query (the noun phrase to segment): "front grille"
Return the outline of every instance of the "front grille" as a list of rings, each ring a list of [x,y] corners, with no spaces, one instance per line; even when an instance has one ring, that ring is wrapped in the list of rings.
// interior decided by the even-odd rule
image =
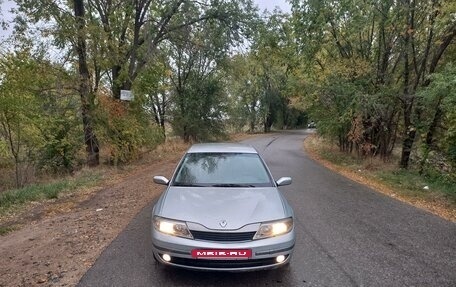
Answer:
[[[235,242],[248,241],[252,240],[256,232],[212,232],[200,231],[190,230],[194,238],[194,239],[201,240],[209,241],[226,242]]]
[[[193,259],[173,257],[171,263],[179,265],[191,267],[210,268],[241,268],[258,267],[272,265],[277,264],[276,259],[274,258],[259,259],[239,260],[219,260],[197,259]]]

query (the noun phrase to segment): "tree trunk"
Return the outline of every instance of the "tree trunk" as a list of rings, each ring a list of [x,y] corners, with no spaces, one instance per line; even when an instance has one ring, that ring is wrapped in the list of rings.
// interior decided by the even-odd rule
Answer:
[[[265,133],[269,133],[271,131],[272,123],[273,125],[272,113],[269,111],[265,119],[264,126],[264,131]]]
[[[249,132],[252,133],[254,133],[255,129],[255,122],[252,118],[250,121],[250,123]]]
[[[405,139],[403,140],[402,151],[401,156],[400,167],[403,168],[407,169],[409,164],[410,157],[413,145],[415,139],[416,131],[414,128],[410,128],[407,133]]]
[[[424,169],[424,167],[429,155],[430,151],[434,149],[434,135],[440,122],[443,115],[443,113],[440,107],[441,99],[439,99],[438,103],[433,119],[429,128],[426,134],[424,153],[423,157],[420,163],[419,173],[423,175]]]
[[[256,104],[257,104],[255,100],[252,100],[252,101],[249,106],[250,116],[250,132],[253,133],[255,132],[256,120]]]
[[[407,169],[409,165],[409,161],[411,153],[415,139],[416,133],[416,129],[412,123],[412,115],[413,99],[408,98],[406,91],[405,93],[405,97],[403,105],[404,115],[404,129],[405,129],[401,155],[400,166],[402,168]]]
[[[122,88],[121,85],[122,84],[118,82],[122,67],[118,65],[117,65],[113,67],[112,67],[111,71],[112,75],[112,94],[114,98],[119,100],[120,98],[120,92]]]
[[[410,38],[410,34],[407,30],[404,35],[404,43],[403,47],[404,51],[403,57],[404,61],[403,84],[403,95],[402,102],[404,121],[404,137],[402,145],[402,149],[400,163],[400,167],[406,169],[408,168],[410,156],[415,138],[416,130],[412,123],[412,113],[414,101],[414,95],[411,95],[410,90],[410,69],[409,54]],[[413,21],[412,16],[409,16],[408,27],[413,27]]]
[[[116,66],[111,70],[112,72],[112,94],[114,99],[120,100],[121,96],[121,90],[131,90],[132,84],[131,80],[126,80],[122,82],[119,83],[119,77],[121,72],[121,68],[120,66]]]
[[[97,138],[93,130],[93,123],[91,115],[94,100],[90,88],[90,76],[88,68],[86,53],[86,42],[84,37],[85,33],[84,6],[83,0],[73,0],[74,6],[74,11],[77,27],[77,43],[75,47],[78,56],[79,74],[79,91],[81,99],[81,109],[84,132],[84,136],[87,154],[87,164],[90,166],[95,166],[99,165],[99,146]]]
[[[434,116],[430,126],[427,132],[426,136],[426,140],[425,142],[427,146],[431,149],[434,147],[434,135],[436,131],[438,126],[441,121],[443,114],[442,110],[440,107],[440,103],[441,101],[439,99],[438,105],[434,114]]]

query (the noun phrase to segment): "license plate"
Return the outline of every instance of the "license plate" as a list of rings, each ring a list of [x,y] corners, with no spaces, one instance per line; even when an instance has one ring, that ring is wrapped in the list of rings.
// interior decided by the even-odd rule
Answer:
[[[252,257],[252,250],[248,249],[195,249],[193,250],[192,251],[192,257],[195,258],[218,259],[247,259]]]

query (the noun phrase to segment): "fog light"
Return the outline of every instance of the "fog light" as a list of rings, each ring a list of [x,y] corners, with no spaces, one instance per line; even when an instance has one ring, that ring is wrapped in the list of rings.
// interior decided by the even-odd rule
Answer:
[[[164,261],[169,262],[171,261],[171,256],[168,254],[163,254],[162,257]]]
[[[280,263],[284,261],[285,260],[285,256],[284,255],[280,255],[276,257],[277,264],[278,263]]]

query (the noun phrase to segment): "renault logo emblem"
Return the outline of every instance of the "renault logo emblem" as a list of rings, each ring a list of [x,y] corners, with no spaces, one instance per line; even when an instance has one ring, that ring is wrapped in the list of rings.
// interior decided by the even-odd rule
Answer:
[[[222,228],[225,228],[227,225],[227,221],[225,220],[221,220],[223,221],[219,221],[221,222],[219,223]]]

